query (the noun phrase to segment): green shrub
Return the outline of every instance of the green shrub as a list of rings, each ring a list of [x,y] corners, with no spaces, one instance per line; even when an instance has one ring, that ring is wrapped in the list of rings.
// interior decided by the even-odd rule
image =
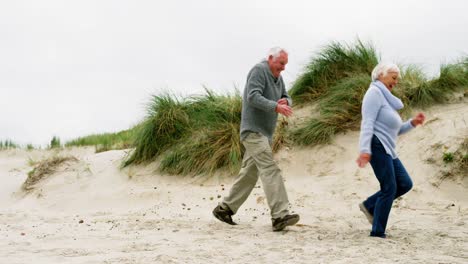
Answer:
[[[454,153],[450,152],[444,152],[443,155],[443,160],[445,163],[449,163],[454,161]]]

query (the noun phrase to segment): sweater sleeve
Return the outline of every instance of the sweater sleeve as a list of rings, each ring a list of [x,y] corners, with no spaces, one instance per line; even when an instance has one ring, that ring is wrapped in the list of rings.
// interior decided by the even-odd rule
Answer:
[[[246,90],[247,102],[252,106],[261,110],[268,112],[274,112],[276,108],[277,102],[269,100],[263,96],[264,90],[266,87],[266,78],[263,73],[259,67],[254,67],[248,77],[246,85]]]
[[[402,135],[402,134],[406,133],[414,128],[414,127],[411,123],[412,119],[407,120],[405,123],[403,123],[399,130],[398,135]]]
[[[361,129],[360,136],[360,153],[366,153],[371,154],[371,141],[374,131],[374,127],[376,119],[382,105],[381,96],[378,90],[370,88],[366,93],[363,99],[362,107],[361,111],[362,115]]]

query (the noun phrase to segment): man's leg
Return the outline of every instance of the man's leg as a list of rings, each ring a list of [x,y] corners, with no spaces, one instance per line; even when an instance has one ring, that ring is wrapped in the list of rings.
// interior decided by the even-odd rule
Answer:
[[[258,173],[257,168],[254,161],[250,155],[248,151],[246,151],[242,162],[242,166],[237,178],[235,182],[231,188],[229,195],[224,198],[220,205],[225,209],[229,209],[235,214],[248,197],[255,186],[258,179]]]
[[[223,201],[213,210],[213,215],[221,221],[233,225],[237,225],[232,219],[232,215],[234,215],[245,201],[250,194],[256,183],[258,178],[258,172],[255,163],[250,154],[249,150],[247,150],[244,155],[240,171],[237,178],[230,191],[228,196],[224,197]]]
[[[245,143],[246,149],[252,149],[251,154],[256,166],[258,170],[258,174],[262,182],[267,201],[271,211],[271,215],[273,219],[281,218],[289,214],[288,210],[289,202],[282,176],[281,175],[281,171],[273,158],[272,151],[267,137],[257,133],[251,133]]]

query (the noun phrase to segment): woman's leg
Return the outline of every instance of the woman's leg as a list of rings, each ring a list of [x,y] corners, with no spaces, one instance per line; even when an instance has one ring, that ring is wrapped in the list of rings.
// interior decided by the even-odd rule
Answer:
[[[372,155],[370,163],[377,178],[380,184],[380,191],[370,197],[370,201],[366,202],[371,203],[373,199],[375,202],[373,212],[373,222],[371,236],[385,237],[385,231],[393,201],[397,191],[397,187],[394,166],[392,157],[387,154],[383,146],[375,135],[372,140]]]
[[[413,185],[413,183],[410,177],[405,168],[399,159],[398,158],[394,160],[393,161],[394,167],[396,180],[397,188],[397,190],[395,198],[397,198],[408,192],[408,191],[412,189]]]
[[[397,188],[395,199],[403,195],[413,188],[413,183],[410,177],[405,168],[398,158],[393,161],[395,173]],[[364,205],[370,214],[373,215],[376,201],[381,194],[380,190],[376,193],[369,197],[364,201]]]

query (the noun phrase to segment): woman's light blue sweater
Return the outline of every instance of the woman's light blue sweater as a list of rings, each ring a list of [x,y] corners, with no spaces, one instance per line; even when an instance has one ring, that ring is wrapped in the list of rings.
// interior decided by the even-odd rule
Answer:
[[[396,109],[394,109],[386,98],[381,89],[388,89],[379,81],[372,82],[364,97],[361,110],[362,114],[361,130],[360,135],[360,153],[366,153],[371,154],[371,140],[373,135],[375,134],[384,146],[387,154],[391,155],[393,159],[397,159],[396,146],[396,142],[398,135],[405,133],[412,129],[411,119],[410,119],[403,123],[401,118]]]

